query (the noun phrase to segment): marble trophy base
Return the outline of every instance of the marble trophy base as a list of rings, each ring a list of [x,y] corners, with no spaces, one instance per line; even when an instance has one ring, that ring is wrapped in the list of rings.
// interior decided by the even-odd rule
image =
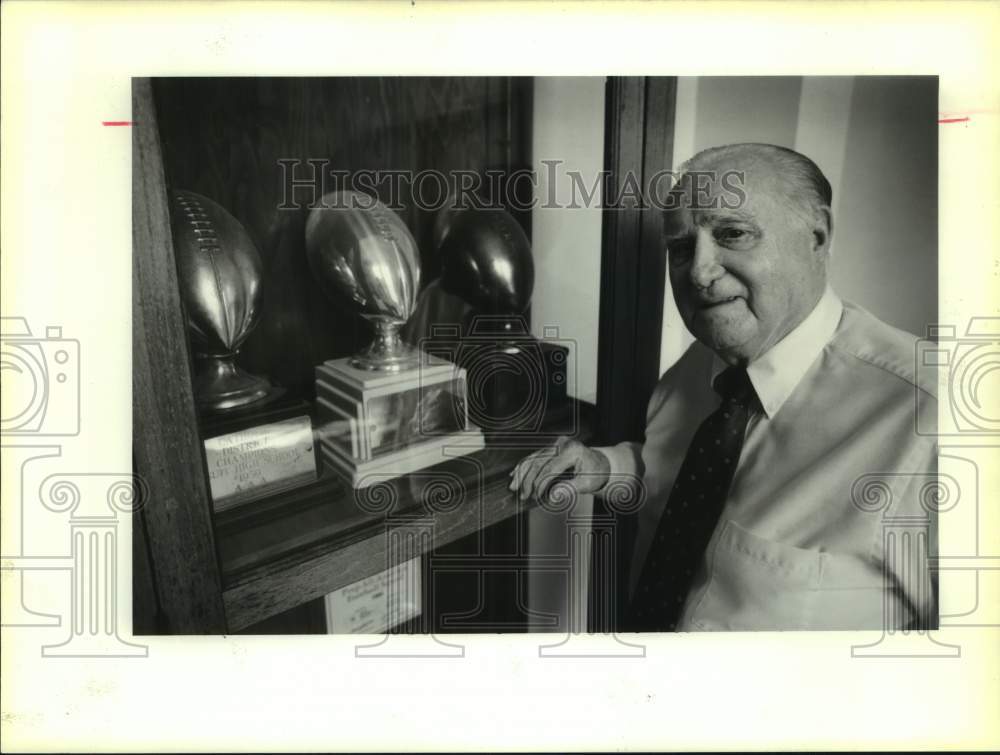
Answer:
[[[482,432],[468,421],[465,371],[448,361],[421,354],[418,367],[391,372],[377,372],[355,367],[350,358],[330,360],[316,367],[316,406],[320,455],[324,464],[355,488],[361,488],[438,464],[456,456],[472,453],[486,447]]]

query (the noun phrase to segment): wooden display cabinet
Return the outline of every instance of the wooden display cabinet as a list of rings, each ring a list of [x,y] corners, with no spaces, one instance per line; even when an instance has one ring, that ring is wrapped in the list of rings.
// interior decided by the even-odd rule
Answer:
[[[133,516],[133,613],[135,634],[180,634],[325,631],[317,602],[327,593],[386,569],[407,555],[505,552],[505,543],[524,535],[526,505],[507,491],[508,472],[531,445],[530,438],[519,449],[496,445],[439,466],[455,489],[429,493],[418,472],[391,482],[394,506],[359,505],[358,492],[325,474],[315,482],[217,515],[212,510],[201,427],[192,392],[192,358],[178,284],[167,202],[167,187],[188,189],[214,198],[243,222],[260,250],[266,275],[263,318],[241,353],[241,364],[278,382],[297,398],[311,402],[313,366],[353,352],[367,335],[359,320],[332,308],[309,275],[301,248],[305,212],[279,211],[281,158],[327,157],[345,170],[390,164],[394,167],[517,171],[531,165],[531,79],[133,79],[133,466],[150,494]],[[587,442],[640,438],[645,404],[658,375],[659,313],[665,275],[656,218],[637,209],[606,210],[602,242],[601,311],[598,405],[569,402],[548,415],[537,441],[547,443],[556,432],[571,431]],[[672,79],[608,79],[605,164],[614,186],[627,172],[669,167],[674,84]],[[509,581],[489,588],[482,624],[516,631],[528,628],[517,598],[520,587]],[[407,631],[444,631],[435,615],[456,608],[455,595],[425,579],[424,614],[402,628]],[[425,281],[434,277],[433,216],[411,208],[404,217],[422,250]],[[416,539],[398,553],[387,533],[404,530],[411,516],[419,516],[434,536]],[[530,234],[530,212],[515,215]]]

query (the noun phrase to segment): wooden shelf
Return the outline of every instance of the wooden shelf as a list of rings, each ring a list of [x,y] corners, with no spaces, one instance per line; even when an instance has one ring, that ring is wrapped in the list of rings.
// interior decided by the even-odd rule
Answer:
[[[574,428],[577,437],[590,437],[592,409],[589,405],[574,402],[569,408],[575,420],[567,424],[564,410],[535,439],[523,438],[516,444],[494,445],[469,456],[458,457],[431,468],[381,484],[379,490],[352,490],[337,478],[324,478],[306,488],[216,516],[216,537],[223,582],[223,597],[228,627],[234,632],[393,566],[396,558],[389,547],[390,532],[420,520],[421,527],[434,533],[416,547],[422,554],[525,511],[529,506],[508,491],[509,472],[530,449],[545,445],[560,428]],[[389,504],[376,511],[373,503]]]

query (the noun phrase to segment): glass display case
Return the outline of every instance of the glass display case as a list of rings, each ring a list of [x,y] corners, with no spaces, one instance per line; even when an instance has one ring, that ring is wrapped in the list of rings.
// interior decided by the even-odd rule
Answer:
[[[133,227],[133,391],[135,468],[152,493],[134,520],[134,617],[136,633],[367,631],[526,631],[537,627],[526,596],[532,573],[532,513],[539,504],[517,499],[507,489],[509,474],[519,459],[565,435],[596,443],[640,437],[645,401],[656,380],[664,272],[656,215],[617,201],[625,176],[668,166],[673,103],[671,79],[371,78],[182,78],[134,80]],[[400,580],[408,581],[408,605],[376,610],[371,602]],[[596,186],[585,203],[575,193]]]

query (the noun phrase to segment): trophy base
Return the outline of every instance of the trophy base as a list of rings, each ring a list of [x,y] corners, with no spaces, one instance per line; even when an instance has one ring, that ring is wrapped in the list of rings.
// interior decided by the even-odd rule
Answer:
[[[230,358],[208,357],[200,357],[198,368],[193,387],[197,406],[201,413],[230,411],[262,401],[270,396],[273,388],[267,379],[253,375],[234,364]]]
[[[352,367],[369,372],[387,372],[396,373],[420,368],[420,352],[410,346],[396,351],[391,355],[364,352],[351,358],[349,363]]]
[[[359,489],[439,464],[456,457],[470,454],[485,448],[485,440],[481,431],[473,426],[467,431],[452,434],[440,439],[412,446],[402,451],[391,454],[379,459],[362,462],[353,457],[344,456],[333,447],[321,446],[320,455],[326,467],[348,482],[352,488]]]
[[[402,341],[399,332],[403,323],[383,317],[369,317],[375,328],[375,339],[369,346],[349,360],[350,366],[365,371],[389,372],[397,373],[409,370],[415,370],[421,367],[422,354],[418,349]]]
[[[354,366],[351,358],[328,361],[316,368],[316,406],[320,454],[327,466],[357,488],[416,471],[484,448],[485,442],[481,430],[468,422],[465,371],[454,364],[419,353],[419,367],[393,372],[373,372]]]

